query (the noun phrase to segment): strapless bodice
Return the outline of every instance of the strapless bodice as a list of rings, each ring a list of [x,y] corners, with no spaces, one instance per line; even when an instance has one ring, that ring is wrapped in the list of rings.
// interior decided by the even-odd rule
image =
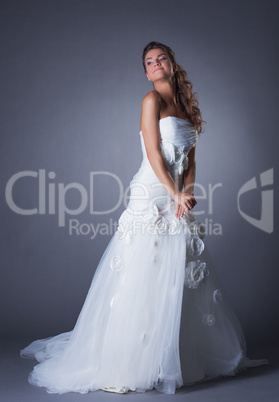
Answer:
[[[188,166],[188,154],[190,150],[196,144],[197,133],[193,125],[189,122],[183,119],[173,116],[169,116],[159,120],[159,124],[161,141],[161,149],[162,155],[168,167],[176,167],[180,175]],[[145,146],[142,131],[140,131],[141,145],[143,156],[143,162],[148,164],[148,160]]]
[[[172,178],[177,185],[178,189],[181,191],[183,187],[183,180],[184,172],[188,167],[188,153],[196,144],[197,133],[193,125],[184,119],[172,116],[168,116],[159,120],[159,124],[161,144],[161,153],[167,168]],[[134,177],[130,184],[131,191],[129,205],[129,210],[137,211],[142,210],[150,206],[151,199],[156,205],[160,211],[164,210],[171,197],[159,180],[152,168],[147,155],[142,131],[140,131],[140,135],[143,158],[140,168]]]

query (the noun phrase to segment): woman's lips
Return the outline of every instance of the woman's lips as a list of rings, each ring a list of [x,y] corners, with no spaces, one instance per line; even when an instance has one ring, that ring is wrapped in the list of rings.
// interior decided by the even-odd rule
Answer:
[[[163,70],[163,68],[158,68],[153,71],[155,72],[159,70]]]

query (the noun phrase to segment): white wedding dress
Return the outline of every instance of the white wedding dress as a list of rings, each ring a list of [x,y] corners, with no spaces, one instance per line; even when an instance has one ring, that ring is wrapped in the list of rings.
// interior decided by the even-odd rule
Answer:
[[[29,376],[29,382],[34,385],[46,387],[48,392],[61,394],[72,391],[82,393],[102,389],[115,392],[142,392],[154,388],[163,393],[172,394],[181,386],[222,376],[231,375],[248,366],[264,364],[267,360],[251,360],[246,357],[245,341],[240,324],[227,302],[211,263],[207,260],[201,226],[190,211],[180,221],[175,217],[173,201],[154,173],[147,157],[143,137],[140,131],[143,160],[140,168],[130,184],[131,192],[128,207],[120,217],[117,230],[110,241],[97,267],[86,300],[73,330],[50,338],[35,341],[21,351],[21,357],[34,358],[39,362]],[[181,191],[183,186],[183,173],[188,167],[188,152],[196,143],[197,135],[192,125],[185,120],[170,116],[159,120],[162,156],[171,175]]]

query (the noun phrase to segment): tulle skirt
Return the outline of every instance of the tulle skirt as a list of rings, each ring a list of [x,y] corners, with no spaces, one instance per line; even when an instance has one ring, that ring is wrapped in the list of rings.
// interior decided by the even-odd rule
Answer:
[[[189,212],[180,221],[175,218],[174,211],[162,214],[154,207],[141,212],[136,218],[128,208],[120,217],[118,228],[103,254],[95,273],[83,307],[73,330],[50,338],[35,341],[21,351],[21,357],[34,358],[39,362],[29,376],[29,382],[34,385],[46,387],[48,392],[61,394],[72,391],[82,393],[101,389],[123,392],[133,391],[142,392],[154,388],[163,393],[172,394],[181,386],[222,376],[234,374],[245,367],[267,363],[263,360],[252,361],[246,357],[246,346],[240,323],[228,304],[211,262],[207,259],[201,226],[196,220],[193,213]]]

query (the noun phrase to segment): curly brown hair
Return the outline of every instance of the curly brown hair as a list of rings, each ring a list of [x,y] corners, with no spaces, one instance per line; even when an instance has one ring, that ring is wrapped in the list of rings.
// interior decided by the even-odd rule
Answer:
[[[197,94],[193,92],[192,88],[193,86],[191,82],[188,78],[188,73],[176,62],[175,54],[171,48],[159,42],[152,41],[146,45],[143,51],[142,56],[143,67],[146,73],[145,57],[148,51],[159,48],[166,52],[173,66],[177,66],[173,77],[174,81],[174,84],[176,100],[179,104],[185,116],[193,125],[199,135],[203,130],[203,123],[206,123],[202,119],[202,115],[199,107],[199,103],[196,96]]]

